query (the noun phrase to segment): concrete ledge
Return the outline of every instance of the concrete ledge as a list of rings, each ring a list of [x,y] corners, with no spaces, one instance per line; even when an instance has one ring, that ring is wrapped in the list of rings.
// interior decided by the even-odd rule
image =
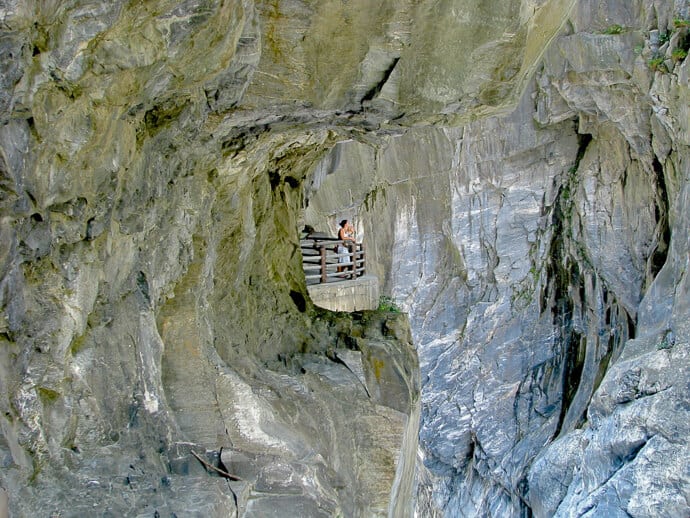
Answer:
[[[308,286],[308,292],[314,304],[320,307],[334,311],[344,311],[349,312],[363,310],[368,310],[377,309],[379,302],[379,288],[378,277],[371,275],[366,275],[356,279],[338,282],[312,285]]]

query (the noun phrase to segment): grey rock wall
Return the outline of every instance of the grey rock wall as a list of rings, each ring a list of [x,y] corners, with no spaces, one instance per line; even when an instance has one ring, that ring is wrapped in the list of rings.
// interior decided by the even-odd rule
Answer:
[[[309,222],[324,225],[346,214],[354,217],[385,282],[385,290],[409,311],[423,371],[420,486],[417,505],[420,515],[471,516],[518,516],[530,511],[538,516],[675,516],[687,514],[688,458],[682,435],[687,431],[687,363],[685,270],[688,259],[686,208],[688,169],[687,124],[687,61],[671,58],[675,48],[688,49],[687,29],[672,21],[688,10],[684,3],[578,2],[570,27],[550,48],[534,83],[513,115],[476,122],[461,128],[416,131],[378,145],[340,144],[320,169],[306,215]],[[664,66],[653,70],[659,56]]]
[[[364,516],[409,513],[418,424],[418,366],[404,318],[377,314],[338,316],[316,310],[308,299],[297,246],[302,180],[336,138],[313,109],[278,117],[270,101],[257,108],[235,108],[257,73],[263,31],[271,31],[261,6],[250,2],[6,2],[0,5],[2,64],[0,124],[0,394],[0,485],[7,491],[11,516],[239,515],[258,516],[287,511],[295,514]],[[195,458],[194,454],[215,468],[234,469],[242,481],[230,481]]]
[[[687,248],[689,109],[687,61],[677,50],[688,50],[688,2],[647,0],[447,1],[203,1],[78,2],[3,2],[0,6],[0,361],[0,481],[13,516],[195,514],[211,516],[274,514],[368,516],[434,515],[677,515],[687,514]],[[370,270],[409,313],[422,376],[404,318],[378,313],[339,315],[314,309],[301,272],[297,230],[305,220],[327,230],[342,216],[356,217],[359,234],[369,241]],[[215,469],[234,472],[242,481],[223,479]],[[413,500],[418,437],[417,498]]]

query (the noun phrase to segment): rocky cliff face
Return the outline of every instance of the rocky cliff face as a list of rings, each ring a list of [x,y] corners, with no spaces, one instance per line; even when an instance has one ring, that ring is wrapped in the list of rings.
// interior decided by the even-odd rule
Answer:
[[[0,6],[2,69],[0,77],[0,294],[1,480],[14,515],[116,515],[186,514],[267,516],[287,509],[302,516],[405,516],[416,504],[419,515],[680,515],[688,513],[688,286],[689,124],[687,3],[649,0],[456,2],[282,1],[78,2],[5,2]],[[315,309],[306,294],[296,232],[303,219],[324,228],[343,215],[354,216],[369,245],[370,268],[408,312],[421,367],[421,399],[416,359],[404,319],[387,314],[337,315]],[[419,490],[413,503],[413,468],[421,403]],[[196,452],[205,463],[243,478],[232,483],[194,458]]]
[[[688,65],[682,57],[690,44],[685,24],[686,4],[579,2],[567,30],[549,49],[533,84],[511,116],[486,119],[459,128],[412,131],[378,145],[340,144],[321,168],[307,214],[311,221],[326,221],[330,213],[343,214],[355,207],[361,230],[375,245],[369,256],[376,258],[387,289],[409,311],[420,358],[423,381],[421,443],[427,473],[422,473],[418,507],[419,514],[518,516],[530,512],[538,516],[674,516],[688,514],[688,453],[681,437],[688,433],[687,342],[688,188]]]

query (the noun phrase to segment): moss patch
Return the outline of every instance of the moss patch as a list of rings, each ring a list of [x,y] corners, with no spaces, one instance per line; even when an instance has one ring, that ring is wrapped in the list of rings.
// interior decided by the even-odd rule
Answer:
[[[43,404],[50,404],[54,403],[58,400],[61,395],[60,393],[52,389],[45,387],[37,387],[36,391],[40,399]]]

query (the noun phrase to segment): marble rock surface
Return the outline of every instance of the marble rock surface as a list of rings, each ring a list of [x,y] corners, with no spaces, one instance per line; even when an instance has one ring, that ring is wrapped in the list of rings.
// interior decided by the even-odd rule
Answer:
[[[689,45],[687,29],[677,18],[688,15],[686,3],[579,1],[570,17],[570,27],[549,47],[534,81],[513,113],[453,128],[418,129],[380,143],[341,142],[317,169],[306,217],[313,224],[329,225],[343,214],[352,214],[389,293],[409,312],[422,370],[422,414],[417,512],[424,516],[677,516],[689,513],[690,460],[683,437],[688,432],[688,296],[686,274],[688,262],[688,63],[670,56]],[[659,56],[666,65],[653,68]]]
[[[688,0],[407,0],[156,0],[133,2],[6,0],[0,3],[0,482],[11,516],[449,516],[687,516],[690,476],[687,446],[688,375],[690,155],[689,10]],[[409,317],[380,311],[346,314],[318,310],[309,298],[301,266],[298,231],[304,223],[332,232],[341,217],[350,217],[367,243],[368,270]]]

